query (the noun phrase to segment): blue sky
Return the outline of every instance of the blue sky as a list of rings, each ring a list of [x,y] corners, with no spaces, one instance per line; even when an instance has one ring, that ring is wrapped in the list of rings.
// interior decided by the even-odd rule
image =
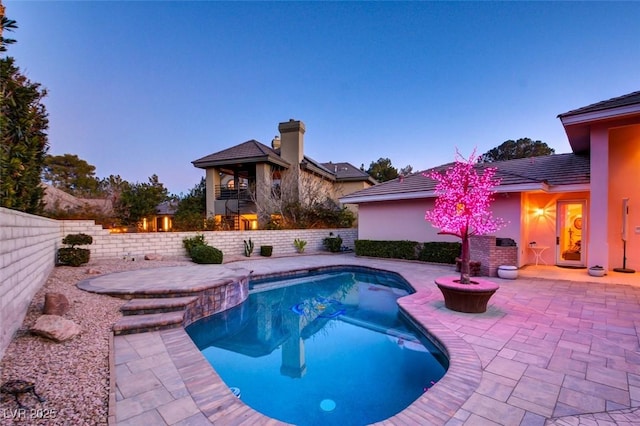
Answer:
[[[49,138],[51,155],[76,154],[95,166],[98,178],[117,173],[130,182],[145,182],[154,172],[172,193],[187,193],[205,174],[192,166],[191,161],[253,138],[268,145],[277,132],[278,123],[293,118],[306,122],[305,153],[317,161],[346,161],[359,166],[387,156],[398,169],[410,164],[418,171],[453,160],[456,147],[466,156],[475,146],[480,154],[510,139],[525,137],[544,141],[560,153],[571,151],[557,114],[640,89],[640,2],[211,2],[120,2],[4,1],[7,16],[17,21],[19,29],[11,36],[19,41],[8,50],[28,77],[48,88]]]

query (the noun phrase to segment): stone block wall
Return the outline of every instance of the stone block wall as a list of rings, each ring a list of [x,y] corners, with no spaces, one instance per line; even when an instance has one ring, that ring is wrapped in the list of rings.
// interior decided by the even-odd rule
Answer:
[[[51,270],[55,265],[56,250],[61,244],[61,229],[58,221],[28,214],[0,207],[0,357],[1,359],[14,334],[21,326],[32,298],[45,282]]]
[[[470,257],[472,261],[477,261],[481,262],[481,275],[493,277],[497,276],[498,267],[502,265],[510,265],[517,266],[518,248],[515,246],[496,246],[496,236],[474,236],[470,238]]]
[[[243,241],[251,239],[255,248],[252,256],[259,256],[260,245],[273,245],[273,256],[295,254],[293,242],[296,238],[307,241],[306,252],[314,252],[323,251],[323,241],[331,232],[335,236],[339,235],[343,240],[343,245],[353,249],[355,240],[357,236],[357,229],[286,230],[226,231],[183,232],[160,232],[144,233],[112,234],[98,226],[93,225],[93,221],[81,221],[89,223],[81,223],[77,221],[65,221],[64,234],[82,232],[93,236],[94,240],[92,246],[87,246],[91,251],[91,257],[95,259],[131,256],[141,257],[145,254],[156,254],[173,257],[186,258],[186,253],[182,244],[183,239],[203,234],[208,244],[221,250],[227,260],[230,256],[244,255],[244,246]]]

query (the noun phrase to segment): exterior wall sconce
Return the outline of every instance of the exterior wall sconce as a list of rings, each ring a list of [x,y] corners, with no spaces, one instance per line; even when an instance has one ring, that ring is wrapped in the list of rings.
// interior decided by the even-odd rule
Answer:
[[[535,211],[535,215],[538,216],[544,216],[545,214],[545,209],[541,208],[537,208]]]

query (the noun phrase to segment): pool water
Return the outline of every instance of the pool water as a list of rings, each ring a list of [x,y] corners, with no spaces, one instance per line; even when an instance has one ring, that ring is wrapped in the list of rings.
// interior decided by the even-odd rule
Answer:
[[[276,280],[272,279],[251,281],[249,298],[237,307],[201,320],[187,327],[187,332],[226,384],[240,394],[242,401],[267,416],[296,425],[363,425],[386,419],[403,410],[438,381],[446,372],[449,362],[442,352],[410,323],[398,309],[396,299],[412,292],[409,285],[396,274],[343,269],[342,270]]]

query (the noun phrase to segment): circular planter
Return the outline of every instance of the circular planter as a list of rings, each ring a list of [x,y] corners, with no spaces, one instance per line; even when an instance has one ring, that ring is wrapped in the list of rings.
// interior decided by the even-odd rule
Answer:
[[[598,277],[602,277],[605,275],[605,271],[604,268],[593,268],[593,267],[588,269],[588,272],[590,276]]]
[[[499,285],[494,282],[474,277],[471,284],[459,284],[459,276],[446,276],[434,279],[436,284],[442,293],[445,301],[445,305],[448,309],[459,312],[470,313],[482,313],[486,311],[488,302],[492,295],[499,289]]]
[[[517,278],[518,274],[518,268],[515,266],[507,265],[503,265],[498,267],[497,273],[500,278],[506,279],[510,279],[512,280]]]

